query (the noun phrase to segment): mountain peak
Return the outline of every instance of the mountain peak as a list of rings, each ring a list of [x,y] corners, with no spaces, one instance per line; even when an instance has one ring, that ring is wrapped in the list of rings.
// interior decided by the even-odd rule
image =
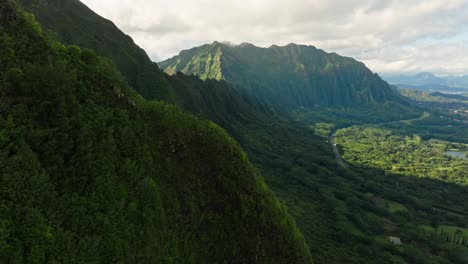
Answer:
[[[251,43],[247,42],[244,42],[239,45],[241,47],[257,47]]]
[[[229,41],[215,41],[209,46],[220,47],[251,47],[260,48],[249,42],[243,42],[239,44],[235,44]]]
[[[223,43],[219,41],[215,41],[210,45],[214,46],[218,46],[223,45]]]
[[[421,72],[417,74],[416,77],[421,78],[436,78],[436,77],[433,73],[429,72]]]
[[[215,41],[210,45],[212,46],[216,46],[214,47],[221,46],[228,46],[232,47],[237,46],[239,46],[229,41]]]
[[[207,45],[211,46],[215,46],[232,47],[250,47],[262,49],[281,48],[288,48],[292,47],[307,48],[312,48],[316,49],[316,47],[312,45],[300,44],[295,43],[291,43],[281,46],[282,45],[273,44],[270,46],[266,48],[262,47],[263,46],[258,46],[252,43],[248,42],[243,42],[239,44],[235,44],[229,41],[215,41],[210,44]]]

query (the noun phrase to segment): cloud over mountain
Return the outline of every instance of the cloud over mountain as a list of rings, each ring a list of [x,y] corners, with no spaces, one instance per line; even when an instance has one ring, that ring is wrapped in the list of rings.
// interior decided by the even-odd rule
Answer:
[[[226,1],[204,0],[191,1],[175,0],[171,1],[123,0],[82,0],[88,5],[102,15],[112,20],[146,50],[154,60],[161,60],[177,54],[180,50],[217,40],[236,43],[249,42],[262,46],[269,46],[273,44],[283,45],[292,42],[312,45],[362,60],[373,70],[385,73],[431,71],[441,74],[449,73],[456,74],[468,73],[468,40],[468,2],[464,0],[428,0],[424,1],[380,0],[363,1],[355,0],[344,1],[298,0],[287,1],[271,0],[246,0]]]

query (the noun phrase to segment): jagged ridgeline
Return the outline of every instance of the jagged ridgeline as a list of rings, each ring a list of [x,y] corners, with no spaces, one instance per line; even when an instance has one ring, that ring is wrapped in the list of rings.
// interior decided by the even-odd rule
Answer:
[[[379,104],[389,101],[399,102],[398,96],[378,75],[373,73],[363,64],[351,58],[343,57],[333,53],[327,53],[315,47],[291,44],[283,47],[275,46],[268,48],[261,48],[250,44],[232,45],[215,42],[211,45],[206,45],[181,52],[179,55],[160,63],[161,68],[171,75],[180,72],[190,75],[196,75],[203,79],[211,79],[224,80],[236,84],[254,96],[288,109],[293,109],[298,107],[329,106],[341,106],[356,107],[364,105]]]
[[[43,27],[62,42],[94,50],[100,55],[111,59],[124,76],[129,85],[146,99],[155,99],[181,106],[185,110],[216,122],[224,127],[235,126],[239,122],[245,123],[254,122],[259,118],[264,118],[262,113],[266,110],[260,105],[251,103],[249,99],[239,93],[227,83],[216,81],[202,81],[198,78],[188,77],[182,75],[168,76],[149,58],[145,51],[136,45],[131,38],[115,26],[113,22],[98,15],[78,0],[20,0],[19,3],[30,12],[35,14],[36,18]]]
[[[285,208],[270,191],[238,145],[221,129],[212,123],[181,112],[178,108],[155,102],[147,102],[130,89],[110,61],[97,56],[93,51],[60,44],[45,37],[43,31],[32,15],[18,10],[12,1],[0,0],[0,263],[312,263],[309,249]]]

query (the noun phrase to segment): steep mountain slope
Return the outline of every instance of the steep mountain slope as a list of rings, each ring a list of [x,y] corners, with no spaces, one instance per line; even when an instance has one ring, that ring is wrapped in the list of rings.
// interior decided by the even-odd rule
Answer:
[[[96,51],[100,55],[111,58],[126,78],[129,84],[137,89],[140,94],[147,98],[150,97],[161,99],[168,101],[175,101],[176,99],[170,86],[159,68],[150,60],[145,51],[138,47],[129,36],[126,35],[115,26],[114,23],[97,15],[85,5],[76,0],[19,0],[19,2],[35,15],[37,20],[47,29],[57,33],[62,43],[77,45],[84,48],[90,48]]]
[[[178,108],[155,102],[147,102],[130,90],[121,76],[108,61],[97,56],[91,51],[50,41],[43,36],[42,30],[31,15],[16,11],[12,1],[0,0],[0,263],[223,263],[227,261],[235,263],[311,263],[311,257],[307,245],[283,206],[267,187],[238,145],[218,126],[181,112]]]
[[[238,85],[252,95],[288,109],[293,109],[299,107],[312,107],[317,105],[328,106],[359,106],[373,104],[378,104],[388,101],[399,101],[398,97],[386,83],[368,69],[361,63],[350,58],[342,57],[336,54],[330,54],[311,46],[306,46],[291,44],[283,47],[275,46],[268,48],[262,48],[246,43],[237,46],[215,42],[210,45],[206,45],[181,52],[178,56],[158,64],[169,74],[180,72],[190,75],[196,75],[203,79],[210,79],[225,80]]]

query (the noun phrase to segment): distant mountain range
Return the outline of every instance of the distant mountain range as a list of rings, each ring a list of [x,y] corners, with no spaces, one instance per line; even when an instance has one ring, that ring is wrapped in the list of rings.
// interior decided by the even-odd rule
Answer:
[[[468,91],[468,75],[458,76],[451,76],[439,77],[431,73],[427,72],[423,72],[415,75],[383,75],[384,79],[391,84],[399,86],[403,86],[407,88],[419,90],[436,91],[455,92],[459,92]]]

